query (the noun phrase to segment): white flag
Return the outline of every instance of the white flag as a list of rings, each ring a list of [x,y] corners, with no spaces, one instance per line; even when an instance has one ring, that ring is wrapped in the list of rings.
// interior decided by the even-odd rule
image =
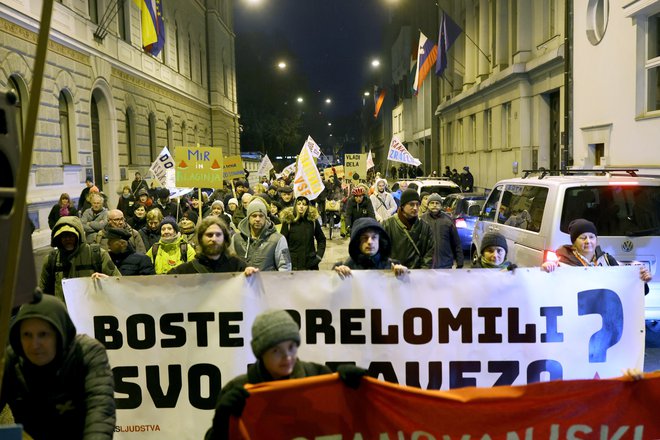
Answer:
[[[304,196],[311,200],[316,199],[325,188],[322,179],[311,152],[306,143],[303,147],[298,157],[297,168],[294,181],[294,197]]]
[[[296,168],[297,162],[294,162],[283,169],[280,175],[285,177],[288,176],[296,171]]]
[[[366,161],[367,170],[368,170],[375,167],[371,151],[369,151]]]
[[[155,160],[151,166],[149,170],[162,187],[168,187],[168,174],[170,174],[173,180],[175,165],[174,160],[169,151],[167,147],[164,147],[159,155]],[[167,172],[171,169],[171,173]]]
[[[421,161],[413,157],[401,142],[394,136],[391,141],[390,147],[388,153],[387,159],[393,161],[400,162],[408,164],[417,166],[421,165]]]
[[[262,160],[259,166],[257,174],[260,176],[266,176],[268,175],[270,170],[274,168],[274,167],[267,154],[262,158]]]
[[[314,158],[318,158],[321,154],[321,150],[319,146],[311,137],[312,136],[308,136],[306,143],[306,145],[309,149],[311,154]]]

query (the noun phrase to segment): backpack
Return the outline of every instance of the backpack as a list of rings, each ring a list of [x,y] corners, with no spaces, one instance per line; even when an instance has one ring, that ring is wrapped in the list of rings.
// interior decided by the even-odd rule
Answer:
[[[49,269],[49,277],[48,284],[50,288],[51,286],[54,293],[54,283],[55,285],[57,263],[59,260],[60,255],[60,251],[57,247],[50,252],[48,257]],[[102,273],[102,262],[101,249],[99,245],[95,244],[90,244],[91,253],[92,257],[92,267],[94,270],[94,272]]]
[[[187,246],[188,246],[187,242],[183,241],[179,243],[181,255],[181,259],[183,263],[187,262]],[[160,242],[157,242],[152,245],[151,249],[152,255],[152,259],[154,262],[156,257],[160,246]]]

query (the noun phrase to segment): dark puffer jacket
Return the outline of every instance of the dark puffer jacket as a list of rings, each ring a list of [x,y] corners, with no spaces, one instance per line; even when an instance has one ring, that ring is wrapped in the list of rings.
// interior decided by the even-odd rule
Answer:
[[[351,233],[351,238],[349,244],[349,258],[341,264],[353,269],[359,270],[366,269],[390,269],[392,264],[397,263],[390,259],[391,247],[391,242],[388,235],[379,223],[375,219],[369,218],[363,218],[355,221]],[[360,236],[367,228],[376,231],[379,235],[379,249],[377,254],[373,256],[364,255],[360,250]]]
[[[321,261],[325,253],[326,245],[326,237],[318,220],[319,216],[317,208],[309,205],[307,211],[304,217],[296,221],[294,211],[296,207],[286,208],[280,212],[280,218],[282,222],[281,233],[287,240],[293,270],[318,270]]]
[[[5,368],[0,399],[0,407],[9,404],[16,422],[23,424],[25,431],[36,440],[58,438],[94,440],[111,439],[115,428],[115,405],[112,373],[105,349],[101,343],[87,335],[76,335],[76,329],[67,312],[63,302],[52,296],[44,295],[39,303],[23,305],[10,329]],[[57,335],[57,354],[54,360],[45,366],[36,366],[27,359],[22,348],[20,331],[22,321],[30,318],[39,318],[51,324]]]

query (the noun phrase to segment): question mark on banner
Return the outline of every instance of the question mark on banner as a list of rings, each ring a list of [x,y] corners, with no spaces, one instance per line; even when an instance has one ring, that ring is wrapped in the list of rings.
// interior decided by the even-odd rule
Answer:
[[[593,289],[585,291],[578,292],[578,312],[579,316],[591,314],[597,314],[601,315],[602,321],[602,328],[591,336],[589,343],[589,363],[605,362],[607,350],[614,345],[620,340],[623,329],[623,309],[621,301],[618,294],[611,290],[607,289]]]

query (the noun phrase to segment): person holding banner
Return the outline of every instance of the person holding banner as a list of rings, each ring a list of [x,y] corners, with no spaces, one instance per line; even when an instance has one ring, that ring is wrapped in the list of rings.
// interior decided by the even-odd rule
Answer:
[[[244,260],[236,256],[230,246],[230,234],[228,225],[217,216],[210,216],[202,220],[196,231],[197,238],[196,238],[200,251],[193,260],[184,263],[174,268],[167,273],[172,274],[218,273],[232,272],[244,272],[245,276],[250,276],[258,271],[256,268],[247,266]]]
[[[419,220],[420,197],[416,189],[407,188],[401,195],[400,206],[396,214],[383,222],[383,228],[392,240],[392,258],[411,269],[428,269],[432,268],[435,243],[431,227],[426,222]]]
[[[488,232],[483,237],[480,246],[479,254],[474,267],[478,268],[497,269],[513,271],[517,266],[506,260],[506,256],[508,252],[508,247],[506,239],[500,232]]]
[[[301,340],[300,331],[298,325],[286,310],[271,310],[258,315],[253,321],[251,347],[257,361],[247,367],[247,373],[236,377],[226,384],[220,391],[211,427],[205,435],[205,440],[230,439],[230,416],[240,417],[250,394],[243,386],[247,384],[257,384],[277,380],[297,379],[333,373],[326,365],[300,360],[297,355]],[[344,364],[338,367],[339,376],[348,387],[357,388],[367,371],[353,365]]]
[[[390,259],[391,247],[391,241],[386,231],[382,228],[381,224],[374,219],[370,218],[362,218],[355,221],[354,225],[351,232],[351,238],[349,244],[349,257],[345,262],[335,265],[334,270],[343,278],[351,275],[353,270],[369,270],[392,269],[396,276],[400,276],[408,272],[408,268]]]
[[[291,271],[291,261],[287,241],[281,234],[277,232],[274,225],[268,218],[268,210],[262,198],[256,197],[249,205],[247,209],[247,216],[238,225],[238,233],[234,234],[232,242],[232,247],[236,254],[243,258],[249,266],[255,267],[262,271]]]
[[[574,266],[619,266],[618,261],[611,255],[603,251],[598,244],[597,230],[595,224],[588,220],[584,219],[575,219],[569,223],[568,230],[572,244],[563,246],[556,250],[557,260],[544,262],[541,267],[545,272],[553,272],[559,265]],[[652,276],[647,267],[642,265],[640,268],[640,279],[646,283],[652,280]],[[648,284],[645,284],[645,295],[649,293],[649,289]]]
[[[326,245],[326,238],[319,220],[319,214],[317,208],[310,206],[309,200],[303,196],[296,197],[295,208],[290,207],[281,211],[280,218],[282,222],[281,233],[286,239],[288,244],[293,270],[319,270],[319,264],[324,256]]]
[[[95,339],[83,334],[76,334],[76,329],[62,301],[50,295],[37,295],[37,301],[21,307],[9,330],[9,346],[6,351],[0,408],[8,404],[17,423],[22,424],[27,434],[36,439],[62,438],[73,439],[112,439],[115,427],[115,405],[113,383],[113,376],[104,346]]]

